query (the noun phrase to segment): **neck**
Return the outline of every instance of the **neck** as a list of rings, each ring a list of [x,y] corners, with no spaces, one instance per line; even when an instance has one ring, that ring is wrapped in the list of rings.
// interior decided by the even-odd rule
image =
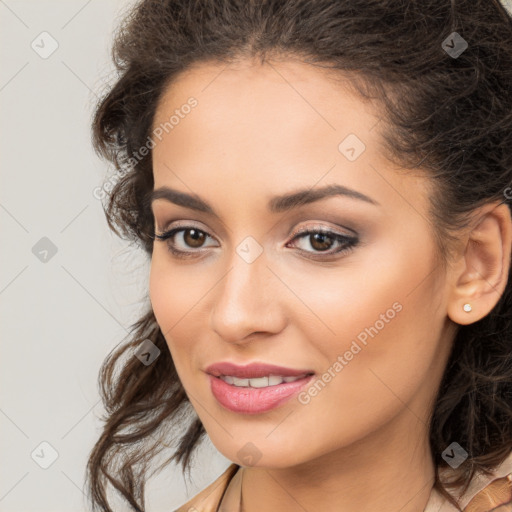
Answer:
[[[429,499],[434,481],[434,467],[429,447],[427,426],[409,409],[404,409],[400,417],[395,418],[384,428],[348,446],[311,461],[287,468],[272,468],[242,467],[242,512],[278,511],[283,512],[319,510],[326,512],[376,512],[416,512],[423,511]]]

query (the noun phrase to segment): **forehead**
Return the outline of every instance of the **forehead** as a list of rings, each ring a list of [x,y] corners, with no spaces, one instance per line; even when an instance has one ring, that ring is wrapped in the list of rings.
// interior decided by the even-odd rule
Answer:
[[[425,198],[425,186],[417,171],[414,179],[403,180],[404,172],[392,172],[392,166],[383,156],[380,131],[384,124],[377,106],[360,98],[339,74],[336,80],[322,69],[296,61],[265,62],[240,62],[236,64],[204,63],[192,67],[180,75],[164,92],[155,114],[153,130],[166,125],[174,114],[173,126],[162,132],[153,150],[155,188],[164,185],[184,185],[206,197],[223,183],[235,188],[268,196],[268,188],[272,185],[274,193],[285,192],[293,188],[338,183],[360,190],[381,202],[390,201],[404,201],[408,195],[420,204]],[[198,102],[193,109],[183,108],[192,97]]]
[[[269,151],[278,145],[283,150],[296,150],[305,147],[310,151],[316,147],[320,153],[329,150],[339,151],[337,142],[351,133],[368,142],[367,149],[375,145],[377,138],[369,132],[379,122],[379,115],[374,106],[357,96],[347,88],[348,80],[339,75],[337,83],[330,79],[327,72],[310,65],[293,61],[256,63],[249,60],[234,64],[206,63],[196,65],[179,76],[165,92],[158,106],[154,121],[154,127],[161,125],[192,96],[197,99],[198,105],[172,131],[172,137],[176,144],[193,130],[197,139],[222,139],[225,147],[232,143],[242,150],[255,150],[258,144],[264,144]],[[320,137],[325,140],[325,144],[317,144]]]

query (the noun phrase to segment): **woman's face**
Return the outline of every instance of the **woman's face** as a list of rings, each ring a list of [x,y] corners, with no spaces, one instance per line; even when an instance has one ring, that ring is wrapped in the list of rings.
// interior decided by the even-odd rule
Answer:
[[[290,61],[277,64],[199,65],[181,76],[162,97],[154,121],[153,143],[154,189],[169,188],[195,200],[178,204],[162,196],[152,202],[157,234],[184,227],[167,241],[155,241],[150,274],[150,295],[154,312],[188,396],[214,445],[228,458],[238,463],[270,467],[289,467],[382,436],[426,438],[431,403],[444,370],[455,326],[446,316],[448,292],[446,273],[438,262],[428,213],[427,180],[418,173],[402,173],[383,158],[379,130],[384,126],[376,110],[311,66]],[[207,374],[207,368],[217,362],[271,364],[316,374],[296,385],[274,384],[279,394],[291,387],[293,394],[280,402],[255,397],[270,391],[235,387]],[[312,201],[275,200],[300,191],[310,194]],[[342,193],[322,197],[322,190],[337,185]],[[212,391],[212,381],[222,397],[218,400]],[[196,209],[199,200],[210,208]],[[169,248],[184,252],[178,257]]]

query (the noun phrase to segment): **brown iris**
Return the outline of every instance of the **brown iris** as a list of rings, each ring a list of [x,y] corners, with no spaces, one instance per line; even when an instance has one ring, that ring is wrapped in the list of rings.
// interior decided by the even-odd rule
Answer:
[[[201,247],[204,242],[206,237],[205,233],[195,228],[191,228],[184,231],[183,235],[185,241],[188,246],[195,248]],[[189,237],[188,233],[192,233]]]
[[[310,238],[311,246],[316,249],[320,251],[329,249],[332,244],[332,238],[328,234],[320,233],[316,233],[311,235],[310,234]]]

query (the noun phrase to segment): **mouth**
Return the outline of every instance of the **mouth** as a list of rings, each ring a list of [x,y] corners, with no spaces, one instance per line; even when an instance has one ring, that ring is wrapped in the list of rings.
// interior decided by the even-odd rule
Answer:
[[[307,373],[302,375],[292,377],[274,376],[268,376],[242,379],[227,375],[214,376],[209,374],[211,392],[221,406],[233,412],[245,414],[260,414],[271,410],[285,403],[298,393],[311,382],[314,377],[314,373]],[[285,381],[286,378],[294,380]]]

